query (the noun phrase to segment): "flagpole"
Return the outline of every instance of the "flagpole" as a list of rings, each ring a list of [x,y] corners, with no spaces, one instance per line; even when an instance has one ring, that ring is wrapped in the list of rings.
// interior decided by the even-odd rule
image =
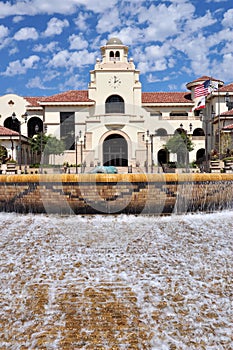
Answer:
[[[219,158],[220,160],[221,146],[220,131],[220,97],[219,88],[218,90],[218,148]]]

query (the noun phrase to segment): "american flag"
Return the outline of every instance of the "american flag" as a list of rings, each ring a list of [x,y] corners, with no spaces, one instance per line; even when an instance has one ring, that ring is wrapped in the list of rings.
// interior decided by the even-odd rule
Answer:
[[[209,92],[210,80],[206,80],[204,83],[197,85],[194,89],[194,96],[195,98],[208,95],[210,91]]]

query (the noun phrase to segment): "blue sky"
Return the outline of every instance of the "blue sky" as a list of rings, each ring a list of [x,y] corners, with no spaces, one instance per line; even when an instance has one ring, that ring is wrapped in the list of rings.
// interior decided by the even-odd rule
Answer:
[[[129,58],[133,56],[136,67],[140,70],[143,91],[186,91],[185,84],[203,75],[209,75],[228,83],[233,82],[233,5],[231,0],[188,0],[152,1],[134,0],[128,1],[108,0],[104,1],[88,0],[68,0],[64,1],[52,0],[26,0],[0,1],[0,95],[8,93],[15,93],[24,96],[46,96],[73,89],[82,90],[87,88],[89,80],[89,72],[94,66],[96,59],[100,57],[100,46],[105,45],[109,38],[115,36],[121,39],[123,43],[129,46]]]

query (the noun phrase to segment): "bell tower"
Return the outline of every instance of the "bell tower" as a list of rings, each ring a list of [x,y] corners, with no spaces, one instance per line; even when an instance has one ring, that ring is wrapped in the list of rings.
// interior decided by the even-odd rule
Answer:
[[[117,96],[124,101],[126,107],[124,112],[130,114],[134,113],[132,109],[135,107],[141,106],[141,84],[139,80],[139,70],[136,69],[132,58],[128,60],[128,46],[124,45],[120,39],[113,37],[108,40],[106,44],[100,48],[101,55],[101,59],[97,58],[94,70],[90,71],[90,81],[88,89],[89,93],[89,98],[95,100],[97,109],[96,114],[101,113],[101,106],[104,106],[110,96]]]
[[[102,63],[114,63],[112,64],[121,63],[128,63],[127,57],[128,55],[128,47],[124,45],[123,44],[118,38],[111,38],[106,44],[106,46],[101,47]]]

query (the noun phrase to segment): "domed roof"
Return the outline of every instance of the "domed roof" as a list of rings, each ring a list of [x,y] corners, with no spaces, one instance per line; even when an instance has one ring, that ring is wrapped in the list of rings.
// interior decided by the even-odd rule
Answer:
[[[123,45],[122,41],[119,39],[115,37],[110,38],[107,42],[106,45]]]

